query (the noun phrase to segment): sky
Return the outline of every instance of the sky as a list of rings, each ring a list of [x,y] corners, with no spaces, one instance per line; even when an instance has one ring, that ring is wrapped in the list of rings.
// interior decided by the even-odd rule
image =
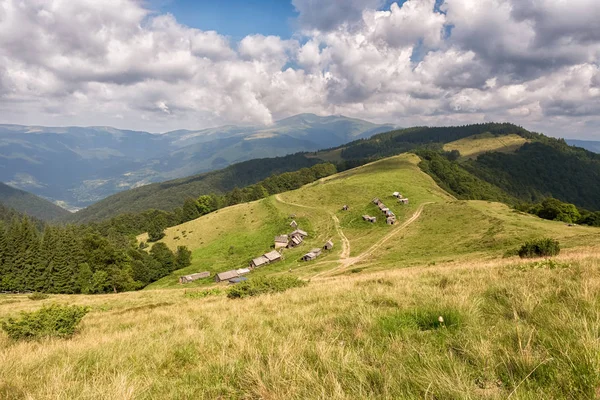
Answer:
[[[458,125],[491,121],[512,122],[553,136],[600,140],[600,7],[597,0],[411,0],[397,2],[384,0],[231,0],[227,1],[181,0],[0,0],[0,123],[55,126],[72,125],[98,125],[155,132],[179,129],[197,129],[228,124],[266,124],[299,113],[336,114],[407,127],[417,125]]]

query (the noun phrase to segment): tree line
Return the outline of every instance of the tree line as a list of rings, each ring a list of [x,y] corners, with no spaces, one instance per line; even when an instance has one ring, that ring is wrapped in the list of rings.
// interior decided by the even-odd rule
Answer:
[[[0,222],[0,291],[17,292],[33,291],[38,292],[73,294],[104,293],[137,290],[177,269],[189,266],[191,262],[191,252],[184,247],[179,247],[175,253],[162,243],[156,243],[148,253],[140,249],[133,238],[112,231],[104,235],[89,226],[55,226],[45,225],[41,231],[34,221],[27,216],[15,217],[9,222]]]
[[[297,171],[278,174],[274,175],[254,184],[241,188],[236,188],[223,194],[214,194],[203,195],[196,198],[189,197],[185,199],[182,206],[177,208],[173,212],[158,210],[148,210],[141,213],[129,213],[116,216],[107,221],[89,224],[106,235],[111,230],[126,235],[135,235],[145,232],[149,232],[149,241],[154,242],[164,237],[164,230],[168,227],[174,226],[197,218],[225,207],[261,199],[271,195],[299,188],[307,184],[336,173],[338,170],[333,163],[321,163],[308,168],[302,168]]]

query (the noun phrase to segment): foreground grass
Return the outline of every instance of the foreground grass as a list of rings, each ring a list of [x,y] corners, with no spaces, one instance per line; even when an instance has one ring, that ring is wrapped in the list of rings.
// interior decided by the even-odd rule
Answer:
[[[485,399],[596,398],[600,385],[600,252],[579,253],[560,256],[554,261],[523,262],[516,260],[410,268],[371,274],[360,274],[310,282],[308,286],[277,294],[229,301],[223,293],[199,298],[184,295],[183,290],[163,290],[95,296],[54,296],[44,301],[31,301],[25,296],[0,296],[0,318],[54,302],[90,306],[93,310],[84,318],[81,331],[68,341],[52,339],[39,342],[13,342],[0,333],[0,399],[99,399],[213,398],[324,399],[389,398]]]

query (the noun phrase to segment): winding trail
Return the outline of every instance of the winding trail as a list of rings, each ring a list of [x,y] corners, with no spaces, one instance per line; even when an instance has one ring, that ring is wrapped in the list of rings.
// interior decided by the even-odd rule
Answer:
[[[369,248],[358,256],[350,257],[351,244],[349,240],[342,231],[338,217],[332,213],[320,208],[290,202],[283,200],[278,193],[274,198],[281,203],[293,206],[327,212],[331,217],[334,222],[335,228],[342,241],[342,252],[339,259],[340,265],[335,268],[317,273],[311,279],[323,277],[338,272],[366,259],[387,242],[418,219],[421,215],[425,205],[434,204],[434,202],[427,202],[420,205],[412,216],[375,243]],[[318,265],[318,263],[312,265]]]

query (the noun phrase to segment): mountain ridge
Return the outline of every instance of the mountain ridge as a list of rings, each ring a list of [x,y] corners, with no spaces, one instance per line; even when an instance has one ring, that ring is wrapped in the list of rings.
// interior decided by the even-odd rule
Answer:
[[[74,210],[90,205],[114,193],[156,182],[179,178],[222,168],[237,162],[272,156],[282,156],[300,151],[313,151],[342,144],[363,137],[395,128],[392,124],[375,124],[367,121],[341,116],[322,117],[314,114],[301,114],[280,120],[269,126],[238,126],[232,125],[196,130],[177,130],[161,133],[155,133],[102,126],[79,127],[75,126],[55,127],[34,126],[10,124],[0,125],[0,180],[18,188],[65,205]]]

